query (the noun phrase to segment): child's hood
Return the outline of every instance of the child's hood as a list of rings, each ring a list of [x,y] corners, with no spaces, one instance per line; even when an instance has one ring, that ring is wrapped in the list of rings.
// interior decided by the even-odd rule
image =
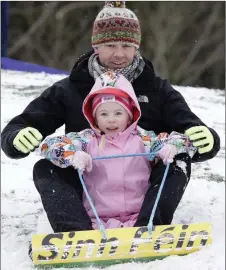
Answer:
[[[131,100],[131,104],[133,108],[133,122],[130,124],[134,126],[134,128],[135,128],[139,119],[141,116],[141,112],[139,104],[132,85],[131,84],[124,76],[120,74],[116,74],[116,73],[112,71],[108,71],[99,76],[96,80],[95,83],[87,97],[85,99],[83,105],[83,112],[85,116],[92,128],[93,129],[97,129],[97,126],[95,124],[95,120],[92,115],[92,101],[95,95],[100,94],[112,94],[117,96],[126,97],[130,96],[129,97]]]

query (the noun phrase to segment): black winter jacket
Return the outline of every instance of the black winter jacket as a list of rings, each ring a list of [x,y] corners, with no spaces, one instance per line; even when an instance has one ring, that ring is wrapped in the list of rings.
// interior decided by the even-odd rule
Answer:
[[[82,103],[94,84],[94,79],[89,75],[88,66],[88,59],[92,51],[81,57],[75,64],[69,77],[63,79],[55,83],[29,104],[21,114],[13,118],[2,131],[1,146],[6,155],[11,158],[17,159],[25,157],[29,154],[24,154],[16,150],[13,145],[13,140],[19,131],[26,127],[32,127],[38,129],[43,136],[43,138],[55,132],[55,130],[65,124],[65,132],[77,132],[89,127],[89,125],[82,113]],[[155,76],[154,70],[151,62],[144,58],[146,65],[141,75],[132,83],[137,97],[140,104],[142,116],[138,123],[143,129],[156,131],[155,133],[176,131],[182,133],[187,129],[193,126],[201,125],[205,125],[189,108],[182,95],[171,86],[168,81]],[[196,153],[192,160],[193,162],[202,161],[212,158],[216,155],[220,147],[220,138],[214,130],[210,129],[214,137],[215,142],[212,151],[201,155]]]

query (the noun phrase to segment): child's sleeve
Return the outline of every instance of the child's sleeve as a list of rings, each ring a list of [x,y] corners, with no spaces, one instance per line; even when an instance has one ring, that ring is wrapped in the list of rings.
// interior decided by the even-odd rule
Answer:
[[[77,133],[76,132],[72,132],[62,136],[50,137],[45,139],[42,144],[40,149],[41,151],[41,156],[47,159],[57,166],[62,167],[60,168],[65,168],[72,165],[72,159],[76,151],[84,151],[86,152],[87,145],[92,138],[93,138],[94,134],[92,130],[87,129],[87,130],[82,131]]]
[[[175,131],[174,131],[170,133],[170,134],[166,139],[164,144],[171,144],[176,146],[179,155],[181,153],[186,153],[192,158],[196,152],[197,151],[197,147],[194,147],[192,143],[192,142],[187,135],[179,133]]]
[[[179,133],[175,131],[174,131],[169,134],[165,132],[159,133],[158,135],[153,131],[149,131],[138,128],[138,133],[140,136],[144,144],[145,148],[145,152],[150,154],[149,158],[151,166],[154,167],[156,163],[160,160],[160,158],[157,154],[157,153],[164,145],[168,144],[172,144],[176,146],[179,155],[181,153],[186,153],[192,158],[196,152],[197,148],[193,146],[191,141],[190,141],[189,137],[184,134]]]
[[[157,135],[152,131],[145,131],[145,133],[143,133],[141,137],[145,147],[146,152],[152,153],[154,154],[149,156],[151,161],[155,161],[155,164],[158,160],[158,156],[156,154],[164,145],[168,144],[172,144],[176,146],[178,153],[178,154],[183,153],[187,153],[192,158],[198,149],[192,145],[192,143],[187,135],[179,133],[174,131],[169,134],[164,132],[161,133]]]

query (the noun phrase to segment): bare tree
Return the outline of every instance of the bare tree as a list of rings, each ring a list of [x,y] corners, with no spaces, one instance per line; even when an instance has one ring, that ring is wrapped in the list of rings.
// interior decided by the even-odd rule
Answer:
[[[224,46],[224,21],[219,22],[220,15],[223,6],[219,3],[212,3],[209,5],[205,2],[186,3],[168,2],[163,4],[159,3],[156,4],[156,10],[152,13],[150,9],[145,9],[141,12],[144,14],[142,23],[146,25],[145,32],[144,52],[148,54],[148,50],[152,50],[152,59],[157,71],[165,76],[173,79],[174,83],[185,85],[190,85],[194,84],[204,71],[220,62],[223,64]],[[205,19],[200,26],[196,24],[205,15]],[[206,57],[199,57],[208,50],[210,51]],[[151,14],[147,21],[148,13]]]

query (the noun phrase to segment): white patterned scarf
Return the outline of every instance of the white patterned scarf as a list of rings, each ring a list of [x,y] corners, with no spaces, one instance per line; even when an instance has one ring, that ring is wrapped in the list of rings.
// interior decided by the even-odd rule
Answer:
[[[141,74],[144,68],[145,64],[145,63],[139,51],[137,51],[133,59],[132,63],[128,66],[124,68],[114,70],[115,73],[119,73],[126,77],[131,83]],[[101,74],[110,70],[112,70],[102,66],[101,65],[99,62],[99,58],[98,55],[94,53],[94,54],[91,55],[88,62],[88,67],[90,75],[96,80]]]

